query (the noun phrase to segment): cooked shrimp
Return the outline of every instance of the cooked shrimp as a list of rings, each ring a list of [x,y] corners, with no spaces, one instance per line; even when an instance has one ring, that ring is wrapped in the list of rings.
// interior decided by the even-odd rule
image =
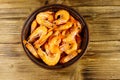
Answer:
[[[41,40],[42,38],[42,37],[46,35],[47,31],[47,28],[45,26],[41,26],[39,27],[33,31],[29,37],[28,43],[29,42],[34,42],[36,38],[40,36]]]
[[[53,15],[53,12],[49,11],[45,11],[45,13],[52,15]]]
[[[61,58],[60,63],[65,63],[69,61],[74,58],[74,57],[78,55],[79,54],[75,51],[71,53],[66,56]]]
[[[70,22],[75,23],[77,23],[77,21],[74,17],[70,16]]]
[[[33,44],[31,44],[25,40],[23,42],[26,47],[31,53],[31,54],[37,58],[39,58],[39,57],[35,49],[32,45]]]
[[[69,49],[70,47],[68,43],[64,43],[60,46],[60,50],[64,52],[65,51]]]
[[[38,48],[43,45],[46,41],[53,33],[53,31],[49,31],[51,32],[48,32],[48,34],[44,35],[43,38],[40,38],[36,41],[34,43],[35,46],[33,47]]]
[[[36,20],[34,20],[31,25],[31,33],[36,29],[37,25],[37,24]]]
[[[73,17],[75,16],[69,15],[72,13],[70,13],[66,10],[61,9],[56,12],[47,11],[38,13],[36,16],[36,17],[35,21],[34,19],[31,25],[31,30],[29,38],[28,36],[28,41],[24,40],[23,42],[26,47],[31,53],[32,54],[37,58],[42,60],[45,64],[49,66],[53,66],[57,64],[58,62],[63,63],[65,63],[71,60],[72,59],[80,53],[81,51],[80,47],[81,43],[81,36],[79,35],[82,29],[82,25],[81,24],[78,20]]]
[[[58,36],[60,33],[60,31],[55,31],[54,36]]]
[[[48,43],[46,42],[44,45],[45,53],[46,51],[47,55],[52,53],[50,52]]]
[[[36,17],[36,21],[41,25],[43,25],[49,28],[52,28],[52,23],[54,19],[52,14],[49,13],[51,12],[40,12]]]
[[[69,19],[70,15],[68,11],[64,10],[60,10],[58,11],[57,11],[55,15],[55,19],[56,19],[54,23],[57,25],[63,24],[67,22]]]
[[[50,52],[53,53],[61,53],[61,51],[59,47],[59,45],[61,41],[61,37],[60,36],[56,36],[52,38],[51,38],[48,42]]]
[[[76,41],[74,40],[71,41],[63,43],[60,47],[60,50],[66,53],[66,54],[70,54],[72,52],[77,50],[78,49],[78,45]]]
[[[77,28],[73,28],[71,33],[67,35],[67,37],[63,39],[63,43],[61,47],[61,51],[62,50],[67,54],[69,54],[74,51],[77,50],[78,46],[78,45],[75,38],[78,32]]]
[[[66,55],[67,54],[69,54],[74,51],[77,50],[78,46],[75,40],[74,40],[69,43],[68,41],[69,47],[67,50],[65,50]]]
[[[78,30],[75,26],[74,29],[73,27],[70,33],[71,34],[66,35],[66,38],[63,39],[64,42],[69,42],[73,40],[77,34],[78,32]]]
[[[80,34],[81,30],[82,32],[82,27],[80,23],[80,22],[77,21],[77,26]]]
[[[78,28],[79,32],[81,32],[82,28],[82,27],[79,21],[77,21],[74,17],[70,16],[70,22],[73,23],[73,26]]]
[[[57,64],[60,58],[61,53],[60,55],[60,53],[52,54],[51,53],[49,54],[45,53],[42,49],[41,51],[41,48],[38,48],[38,52],[37,50],[38,54],[43,61],[44,62],[48,65],[51,66],[53,66]]]
[[[70,26],[71,28],[73,23],[69,22],[66,22],[66,24],[61,25],[56,28],[56,30],[65,30],[70,28]]]

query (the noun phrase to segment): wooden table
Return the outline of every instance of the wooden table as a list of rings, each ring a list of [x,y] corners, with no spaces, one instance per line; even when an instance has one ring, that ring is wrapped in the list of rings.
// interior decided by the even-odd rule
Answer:
[[[120,80],[120,0],[47,0],[0,0],[0,80]],[[49,4],[54,4],[52,3],[63,4],[64,4],[72,7],[80,13],[85,19],[88,24],[90,32],[90,40],[87,52],[86,53],[78,62],[67,68],[60,70],[47,70],[40,67],[33,63],[26,55],[22,47],[21,42],[20,35],[21,37],[21,30],[26,19],[34,10],[44,5]]]

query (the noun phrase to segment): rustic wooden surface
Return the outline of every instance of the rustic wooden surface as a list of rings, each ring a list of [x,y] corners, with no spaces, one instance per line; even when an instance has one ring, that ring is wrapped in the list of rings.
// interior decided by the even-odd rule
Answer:
[[[0,80],[120,80],[120,0],[47,0],[0,0]],[[53,4],[55,3],[60,4],[64,4],[72,7],[80,13],[81,13],[87,22],[89,27],[90,33],[90,41],[87,52],[86,53],[78,62],[67,68],[60,70],[47,70],[40,67],[35,64],[28,58],[23,50],[20,40],[21,30],[26,19],[29,14],[35,10],[35,9],[47,4]]]

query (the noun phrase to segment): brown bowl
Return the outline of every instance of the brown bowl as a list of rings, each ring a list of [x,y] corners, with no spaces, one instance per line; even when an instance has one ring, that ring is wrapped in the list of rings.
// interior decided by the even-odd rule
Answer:
[[[89,36],[88,27],[85,21],[81,15],[76,11],[70,7],[64,5],[58,4],[51,4],[53,5],[48,5],[41,7],[33,12],[27,19],[24,25],[22,30],[21,39],[22,45],[28,57],[34,62],[40,66],[44,68],[51,69],[58,69],[63,68],[69,66],[74,63],[84,54],[86,49],[88,45],[89,40]],[[41,12],[45,11],[50,10],[54,12],[58,11],[58,10],[62,9],[67,10],[70,14],[71,15],[82,24],[82,33],[81,31],[80,35],[82,38],[82,42],[81,46],[80,46],[82,50],[78,55],[68,62],[67,62],[63,64],[59,64],[58,62],[58,64],[54,66],[50,66],[46,65],[43,61],[39,60],[32,55],[24,45],[23,42],[24,39],[27,39],[28,35],[29,37],[30,31],[30,26],[32,22],[36,17],[36,15],[40,12]]]

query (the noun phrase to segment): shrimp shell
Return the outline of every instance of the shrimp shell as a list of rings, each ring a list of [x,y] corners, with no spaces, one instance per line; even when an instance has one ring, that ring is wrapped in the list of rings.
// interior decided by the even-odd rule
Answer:
[[[34,20],[31,25],[31,33],[36,29],[37,25],[37,24],[36,20]]]
[[[38,48],[38,52],[37,50],[38,54],[42,60],[42,61],[46,63],[47,65],[52,66],[56,65],[59,61],[61,53],[60,55],[60,53],[52,54],[46,54],[43,50],[42,52],[41,48]]]
[[[41,39],[45,34],[46,36],[47,30],[48,29],[44,26],[39,26],[41,27],[36,28],[31,34],[29,37],[28,43],[29,42],[34,42],[36,38],[40,36]]]
[[[69,12],[65,10],[60,10],[56,12],[55,17],[56,20],[53,22],[57,25],[64,24],[65,23],[69,20],[70,16]],[[59,19],[57,18],[60,17]]]
[[[57,29],[56,27],[56,30],[65,30],[70,28],[71,26],[72,28],[73,23],[69,22],[65,23],[67,24],[60,25]]]
[[[26,47],[32,54],[34,56],[37,58],[40,58],[37,53],[35,49],[32,45],[33,44],[31,44],[25,40],[23,42]]]
[[[60,60],[60,63],[65,63],[69,61],[74,58],[74,57],[78,55],[79,54],[75,51],[71,53],[64,57],[63,56]]]
[[[37,13],[36,20],[40,25],[43,25],[49,28],[52,28],[53,24],[52,23],[54,19],[52,14],[51,13],[47,11],[48,12],[40,12],[38,15]]]
[[[34,43],[35,46],[33,47],[38,48],[44,44],[47,40],[53,33],[53,31],[49,31],[51,32],[47,32],[49,33],[47,34],[41,38],[40,38],[36,41]]]

